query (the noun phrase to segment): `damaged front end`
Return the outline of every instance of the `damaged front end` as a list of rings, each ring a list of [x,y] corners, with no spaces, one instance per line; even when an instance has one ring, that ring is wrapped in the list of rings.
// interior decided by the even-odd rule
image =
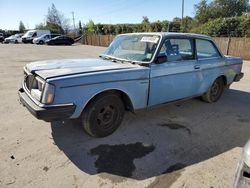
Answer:
[[[234,188],[250,188],[250,139],[243,149],[242,156],[237,168],[235,180]]]

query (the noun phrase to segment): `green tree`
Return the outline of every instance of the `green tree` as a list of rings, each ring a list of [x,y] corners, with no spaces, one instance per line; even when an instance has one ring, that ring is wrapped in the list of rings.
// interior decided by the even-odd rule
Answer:
[[[88,35],[89,34],[93,34],[95,31],[95,25],[93,21],[92,20],[88,20],[90,21],[86,24],[87,30]]]
[[[181,18],[175,17],[172,22],[169,23],[169,27],[168,28],[169,30],[167,31],[172,32],[181,32]]]
[[[195,9],[195,17],[198,21],[198,22],[202,24],[207,22],[208,20],[213,18],[212,14],[212,10],[210,6],[207,1],[208,0],[201,0],[200,3],[194,5]]]
[[[122,32],[122,28],[120,24],[117,24],[113,27],[115,27],[115,33],[117,34],[121,34]]]
[[[241,30],[243,31],[243,36],[248,37],[250,37],[250,13],[248,13],[244,16],[244,20],[245,21],[241,22],[240,28],[241,26]]]
[[[169,21],[165,20],[161,22],[162,26],[162,30],[160,31],[164,32],[167,32],[168,31]]]
[[[54,31],[52,32],[63,33],[67,33],[67,32],[69,29],[69,19],[65,18],[63,14],[59,11],[57,9],[53,3],[52,6],[48,8],[48,12],[46,16],[46,25],[47,29]]]
[[[20,33],[24,33],[25,31],[25,27],[22,21],[20,21],[19,24],[19,31]]]
[[[161,22],[159,21],[155,22],[154,22],[150,24],[151,26],[151,30],[154,32],[160,32],[161,31],[163,26]]]
[[[44,30],[49,30],[53,33],[66,33],[66,31],[64,32],[63,28],[60,26],[54,23],[48,22],[46,22],[46,24],[41,23],[37,25],[36,25],[35,29]]]
[[[143,16],[142,27],[142,31],[145,32],[151,32],[152,28],[151,30],[151,26],[149,20],[147,16]]]
[[[95,27],[96,29],[96,34],[100,34],[103,35],[104,34],[103,29],[104,25],[100,23],[98,23],[98,25],[97,23]]]
[[[222,17],[222,18],[227,17],[241,16],[242,15],[248,11],[249,11],[249,0],[214,0],[209,3],[208,4],[208,0],[201,0],[200,3],[196,4],[195,7],[195,17],[201,25],[202,24],[203,24],[210,20]]]
[[[248,0],[215,0],[211,2],[210,6],[213,10],[214,8],[214,16],[218,18],[219,17],[227,17],[240,16],[247,12],[249,9],[249,7]]]
[[[245,35],[245,33],[243,25],[245,18],[243,17],[231,17],[227,18],[218,18],[210,21],[204,24],[199,27],[195,28],[192,29],[191,32],[196,33],[204,34],[212,36],[224,36],[241,37]]]
[[[20,21],[19,24],[19,31],[20,33],[24,33],[26,28],[25,27],[22,21]]]
[[[83,34],[83,29],[81,21],[79,21],[79,23],[78,34],[81,35]]]
[[[194,24],[193,19],[192,17],[187,16],[183,18],[181,28],[181,32],[189,32],[192,28]]]

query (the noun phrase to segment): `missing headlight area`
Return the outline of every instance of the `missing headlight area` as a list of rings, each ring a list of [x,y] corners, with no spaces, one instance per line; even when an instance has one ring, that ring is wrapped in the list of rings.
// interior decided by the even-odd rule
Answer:
[[[37,90],[42,91],[44,86],[44,82],[41,78],[40,79],[37,75],[33,81],[33,84],[32,89],[39,89]]]
[[[40,101],[41,99],[42,92],[44,87],[44,81],[40,78],[36,76],[37,77],[33,77],[32,83],[30,89],[29,87],[32,96],[37,100]]]
[[[250,173],[249,173],[245,171],[243,173],[243,177],[249,178],[250,180]]]

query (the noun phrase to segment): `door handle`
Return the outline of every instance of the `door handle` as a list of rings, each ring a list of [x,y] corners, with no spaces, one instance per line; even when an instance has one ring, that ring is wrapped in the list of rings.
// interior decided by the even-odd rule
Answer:
[[[200,65],[194,65],[194,69],[200,69]]]

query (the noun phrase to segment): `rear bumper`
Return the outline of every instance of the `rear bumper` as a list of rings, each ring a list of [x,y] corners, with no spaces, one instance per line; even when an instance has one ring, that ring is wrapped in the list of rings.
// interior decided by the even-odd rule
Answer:
[[[18,91],[20,101],[29,111],[29,112],[37,118],[48,122],[60,120],[68,119],[71,117],[75,110],[76,106],[73,104],[69,104],[54,106],[42,107],[38,106],[35,102],[32,101],[22,88]]]
[[[238,82],[239,81],[244,77],[244,73],[240,73],[236,75],[234,79],[234,82]]]

